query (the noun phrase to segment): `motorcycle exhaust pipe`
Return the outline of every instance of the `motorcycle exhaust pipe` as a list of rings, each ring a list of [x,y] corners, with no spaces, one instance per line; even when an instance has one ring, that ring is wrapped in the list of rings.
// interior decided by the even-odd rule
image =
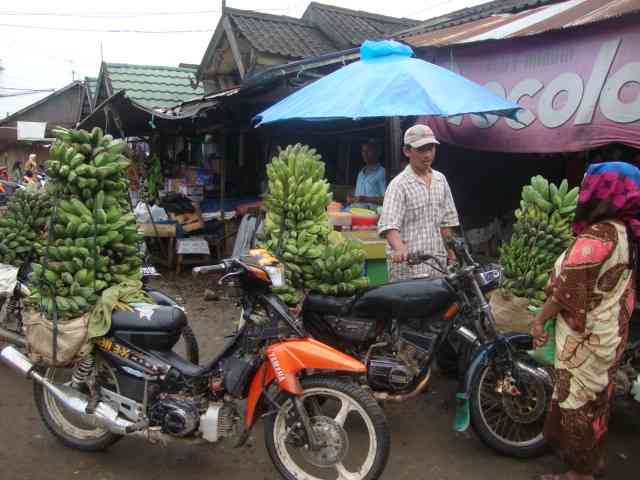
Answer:
[[[118,411],[104,402],[99,402],[92,413],[87,413],[87,407],[89,403],[89,397],[74,389],[65,385],[57,385],[41,375],[34,367],[33,363],[24,355],[13,346],[7,346],[0,351],[0,360],[7,365],[22,375],[39,383],[62,404],[68,409],[79,416],[85,421],[93,426],[103,428],[113,433],[121,435],[129,435],[143,429],[146,425],[134,423],[119,417]]]
[[[0,326],[0,340],[4,340],[9,342],[22,348],[26,347],[26,341],[24,337],[3,327]]]
[[[421,393],[425,390],[429,383],[430,378],[431,374],[431,369],[429,369],[428,373],[422,381],[418,385],[414,390],[408,393],[404,394],[390,394],[386,392],[374,392],[374,398],[379,401],[386,401],[403,402],[410,399],[415,397]]]

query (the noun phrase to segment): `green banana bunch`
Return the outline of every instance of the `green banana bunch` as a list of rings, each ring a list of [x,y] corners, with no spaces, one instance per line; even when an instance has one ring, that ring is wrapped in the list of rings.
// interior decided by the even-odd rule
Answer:
[[[261,240],[262,246],[274,254],[286,265],[287,286],[273,290],[289,305],[299,304],[306,289],[335,295],[352,294],[365,286],[366,279],[362,279],[364,254],[356,243],[336,249],[329,241],[329,236],[332,231],[326,210],[332,199],[329,183],[325,179],[325,165],[315,150],[305,145],[297,144],[280,151],[266,167],[269,188],[264,203],[267,211],[264,231]],[[332,259],[329,267],[324,261]],[[357,267],[355,258],[361,258]],[[329,280],[334,283],[328,286]]]
[[[578,188],[569,190],[566,178],[557,186],[539,175],[532,178],[530,184],[523,187],[520,208],[515,211],[516,222],[513,228],[513,235],[510,242],[503,244],[499,250],[501,263],[505,272],[505,287],[517,296],[526,297],[534,304],[542,304],[546,298],[544,291],[547,283],[549,274],[557,258],[573,241],[571,225],[574,218],[578,195]]]
[[[44,191],[31,188],[17,190],[13,195],[7,205],[6,211],[0,220],[0,263],[8,264],[19,267],[32,256],[41,254],[43,245],[46,224],[51,212],[51,197]]]
[[[142,261],[138,246],[142,238],[137,229],[136,220],[129,206],[126,170],[130,161],[122,155],[126,144],[103,134],[101,129],[95,127],[92,131],[59,129],[55,130],[57,140],[50,149],[50,158],[45,167],[52,178],[47,187],[55,198],[55,214],[50,219],[46,241],[40,251],[39,261],[34,263],[31,275],[32,296],[28,299],[31,304],[37,305],[51,318],[56,314],[63,319],[76,317],[88,312],[104,289],[130,279],[139,280]]]

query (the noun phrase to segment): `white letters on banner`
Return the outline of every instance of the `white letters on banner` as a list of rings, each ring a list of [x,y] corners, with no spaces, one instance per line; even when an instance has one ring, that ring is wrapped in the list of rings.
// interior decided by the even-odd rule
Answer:
[[[526,78],[518,82],[509,93],[498,81],[491,81],[485,84],[487,88],[515,102],[519,102],[522,98],[527,97],[534,99],[537,108],[533,111],[526,109],[517,114],[518,121],[505,118],[506,125],[515,130],[526,128],[538,119],[546,128],[558,128],[574,117],[573,125],[591,124],[597,107],[603,115],[612,122],[621,123],[630,123],[640,120],[640,66],[640,62],[631,62],[623,65],[616,72],[610,72],[622,40],[618,38],[603,43],[597,55],[591,73],[586,81],[575,72],[566,72],[559,75],[546,85],[536,78]],[[493,126],[500,119],[493,115],[482,116],[472,115],[471,120],[476,127],[485,129]],[[634,83],[638,92],[633,100],[622,101],[621,92]],[[461,125],[461,117],[454,117],[448,120],[452,125]]]

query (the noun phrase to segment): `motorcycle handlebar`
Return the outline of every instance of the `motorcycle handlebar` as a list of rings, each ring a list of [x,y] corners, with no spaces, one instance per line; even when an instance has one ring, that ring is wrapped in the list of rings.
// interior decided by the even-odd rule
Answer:
[[[407,261],[406,259],[407,264],[412,265],[416,265],[431,260],[435,261],[441,267],[441,261],[433,255],[420,253],[412,253],[407,256]]]
[[[409,265],[416,265],[427,262],[432,261],[436,264],[431,267],[441,272],[439,273],[447,274],[448,272],[446,265],[443,264],[441,260],[434,256],[430,254],[420,253],[412,253],[408,255],[406,262]]]
[[[213,265],[201,266],[192,268],[192,273],[194,276],[197,275],[209,273],[215,273],[226,272],[227,267],[225,262]]]
[[[445,237],[444,241],[447,247],[453,250],[455,254],[458,259],[463,261],[466,265],[474,265],[475,263],[469,251],[465,242],[462,238],[449,237]]]

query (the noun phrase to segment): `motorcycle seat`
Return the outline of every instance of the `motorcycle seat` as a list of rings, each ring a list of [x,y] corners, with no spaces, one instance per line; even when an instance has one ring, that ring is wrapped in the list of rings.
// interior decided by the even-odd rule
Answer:
[[[356,301],[356,296],[346,297],[337,297],[328,295],[316,294],[309,294],[306,298],[303,305],[303,311],[308,312],[315,312],[328,315],[340,316],[348,314],[351,309],[352,304]]]
[[[416,278],[414,279],[397,281],[370,288],[359,296],[353,304],[351,310],[353,315],[360,317],[395,318],[411,318],[426,317],[446,308],[455,301],[455,293],[444,278]]]
[[[187,324],[187,318],[183,310],[174,306],[167,306],[152,304],[138,304],[132,312],[121,310],[114,310],[112,317],[112,323],[111,330],[116,331],[157,332],[168,332],[181,331]]]

